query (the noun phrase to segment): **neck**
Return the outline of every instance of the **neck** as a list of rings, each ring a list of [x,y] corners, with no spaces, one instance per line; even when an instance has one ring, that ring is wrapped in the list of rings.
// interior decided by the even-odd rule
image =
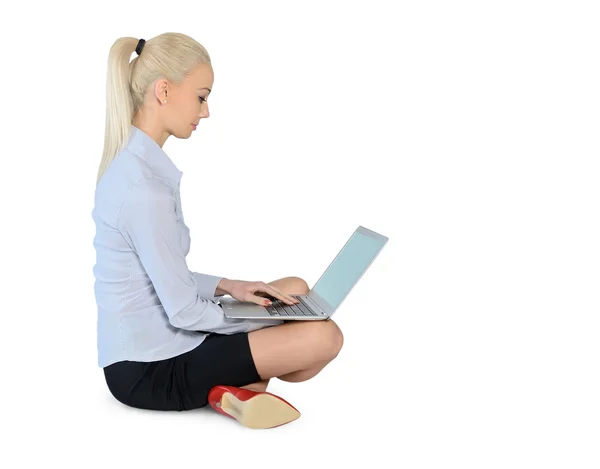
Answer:
[[[150,119],[138,112],[131,123],[146,134],[151,138],[162,148],[170,134],[163,128],[159,125],[156,119]]]

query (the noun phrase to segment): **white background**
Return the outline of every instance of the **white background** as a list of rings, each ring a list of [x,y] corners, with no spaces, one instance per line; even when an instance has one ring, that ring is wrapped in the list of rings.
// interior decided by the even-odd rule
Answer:
[[[2,467],[202,468],[219,467],[283,468],[360,466],[418,468],[597,468],[600,464],[599,296],[600,256],[598,133],[600,118],[599,16],[593,2],[569,1],[386,1],[219,2],[15,2],[3,9],[2,38],[2,317]],[[273,379],[269,389],[295,404],[303,414],[299,420],[274,430],[250,430],[208,408],[182,413],[163,413],[126,408],[111,397],[96,362],[96,306],[94,296],[93,197],[104,137],[106,61],[111,44],[121,36],[149,39],[169,30],[188,34],[208,48],[216,77],[209,103],[211,114],[187,140],[168,139],[164,149],[182,171],[183,209],[193,242],[187,262],[192,270],[239,279],[270,281],[293,274],[313,285],[358,224],[387,235],[391,239],[335,316],[346,337],[340,356],[315,378],[299,385]]]

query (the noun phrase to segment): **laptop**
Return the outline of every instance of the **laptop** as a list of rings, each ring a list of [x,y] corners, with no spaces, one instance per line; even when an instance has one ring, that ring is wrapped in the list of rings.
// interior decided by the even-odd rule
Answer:
[[[229,318],[252,319],[309,320],[327,320],[332,316],[378,255],[389,238],[364,227],[360,225],[354,232],[322,275],[307,295],[290,295],[300,302],[295,305],[289,305],[276,298],[272,298],[272,304],[268,306],[263,306],[250,302],[241,302],[229,296],[220,297],[219,303],[222,308],[225,316]]]

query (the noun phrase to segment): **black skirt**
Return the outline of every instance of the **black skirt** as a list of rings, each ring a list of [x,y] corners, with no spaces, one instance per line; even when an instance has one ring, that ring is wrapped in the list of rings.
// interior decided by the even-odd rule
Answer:
[[[261,380],[252,357],[248,340],[248,333],[241,333],[226,335],[212,333],[195,349],[175,357],[153,362],[145,362],[123,361],[112,364],[103,369],[109,390],[116,399],[126,405],[142,409],[183,411],[203,407],[208,404],[207,397],[211,388],[217,385],[245,386]]]

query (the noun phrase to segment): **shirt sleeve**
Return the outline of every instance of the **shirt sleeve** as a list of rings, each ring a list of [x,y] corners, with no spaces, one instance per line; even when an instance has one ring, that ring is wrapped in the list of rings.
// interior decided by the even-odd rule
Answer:
[[[214,301],[219,297],[224,295],[215,295],[216,289],[220,281],[224,277],[220,277],[212,275],[193,272],[192,273],[197,283],[199,296]]]
[[[253,330],[283,322],[278,320],[254,321],[227,318],[219,305],[214,302],[215,298],[214,293],[221,277],[189,271],[181,243],[181,233],[178,226],[179,220],[176,210],[176,201],[173,189],[157,178],[144,178],[133,186],[121,209],[118,226],[137,254],[146,272],[169,319],[171,325],[181,329],[229,334]]]

